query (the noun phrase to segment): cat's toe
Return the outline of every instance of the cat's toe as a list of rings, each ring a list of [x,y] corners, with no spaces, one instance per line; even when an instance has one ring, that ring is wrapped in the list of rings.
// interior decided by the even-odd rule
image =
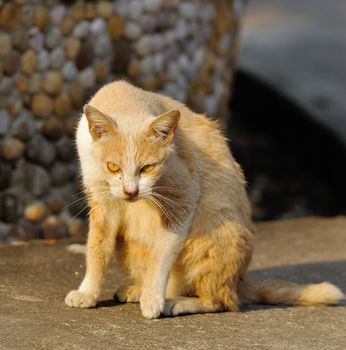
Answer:
[[[119,288],[114,295],[114,299],[115,299],[120,302],[125,303],[123,302],[135,303],[139,302],[139,301],[141,294],[141,287],[137,285],[124,285]]]
[[[169,300],[165,302],[164,308],[163,315],[167,317],[170,316],[176,316],[172,313],[174,312],[175,301],[173,300]]]
[[[195,308],[192,301],[188,300],[189,299],[186,300],[182,298],[183,299],[169,300],[165,302],[163,314],[165,316],[175,316],[188,314],[193,313],[195,313]]]
[[[140,299],[140,304],[142,315],[146,318],[152,319],[157,318],[158,318],[163,311],[164,307],[164,298],[160,295],[143,293]]]
[[[75,290],[73,290],[66,295],[65,302],[66,304],[71,307],[82,308],[91,308],[95,306],[96,306],[96,299],[90,294],[82,292]]]

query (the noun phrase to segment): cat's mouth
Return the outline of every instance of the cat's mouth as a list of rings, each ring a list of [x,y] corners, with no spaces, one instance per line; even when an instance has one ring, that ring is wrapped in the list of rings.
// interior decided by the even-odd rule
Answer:
[[[141,198],[137,195],[135,196],[129,197],[125,197],[124,200],[128,202],[135,202],[139,199]]]

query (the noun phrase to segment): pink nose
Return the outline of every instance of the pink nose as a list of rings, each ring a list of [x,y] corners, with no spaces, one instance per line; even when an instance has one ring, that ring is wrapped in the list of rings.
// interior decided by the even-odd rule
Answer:
[[[124,188],[123,187],[123,192],[126,196],[131,197],[131,198],[136,196],[138,193],[139,192],[138,188],[135,189],[130,191]]]

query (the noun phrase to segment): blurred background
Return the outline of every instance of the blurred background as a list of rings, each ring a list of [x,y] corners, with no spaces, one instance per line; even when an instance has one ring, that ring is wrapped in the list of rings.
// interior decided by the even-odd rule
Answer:
[[[316,215],[331,216],[346,214],[346,150],[346,100],[343,95],[346,91],[346,37],[346,3],[341,0],[326,1],[318,0],[252,0],[181,0],[41,1],[0,1],[0,242],[5,244],[40,238],[52,240],[68,237],[85,237],[87,209],[82,192],[73,140],[75,126],[84,103],[104,83],[123,77],[144,88],[165,94],[184,102],[193,109],[221,119],[235,157],[244,168],[255,220],[268,220]]]
[[[346,135],[346,2],[342,0],[325,1],[321,0],[258,0],[249,1],[242,24],[240,47],[240,56],[238,61],[234,97],[231,106],[233,110],[230,131],[235,156],[243,166],[249,182],[249,191],[253,206],[255,219],[287,218],[308,215],[337,215],[346,213],[346,153],[345,149]]]

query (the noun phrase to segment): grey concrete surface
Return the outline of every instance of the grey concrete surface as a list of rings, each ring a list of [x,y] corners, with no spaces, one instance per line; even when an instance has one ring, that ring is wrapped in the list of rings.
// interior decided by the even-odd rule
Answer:
[[[313,114],[316,119],[327,125],[333,130],[346,142],[346,1],[342,0],[250,0],[245,15],[241,40],[241,50],[239,66],[251,72],[268,81],[293,98]]]
[[[115,288],[114,265],[108,272],[104,290],[98,309],[69,309],[63,302],[65,294],[80,283],[84,270],[84,256],[68,252],[66,247],[69,242],[51,244],[34,242],[26,246],[0,247],[0,349],[252,349],[292,349],[307,350],[346,349],[346,303],[333,307],[285,307],[254,305],[243,307],[241,312],[198,315],[152,320],[146,320],[141,316],[138,304],[116,304],[110,300]],[[328,279],[346,290],[346,217],[338,217],[333,219],[311,218],[262,223],[257,225],[259,231],[251,273],[257,276],[282,278],[300,282],[317,282]]]

